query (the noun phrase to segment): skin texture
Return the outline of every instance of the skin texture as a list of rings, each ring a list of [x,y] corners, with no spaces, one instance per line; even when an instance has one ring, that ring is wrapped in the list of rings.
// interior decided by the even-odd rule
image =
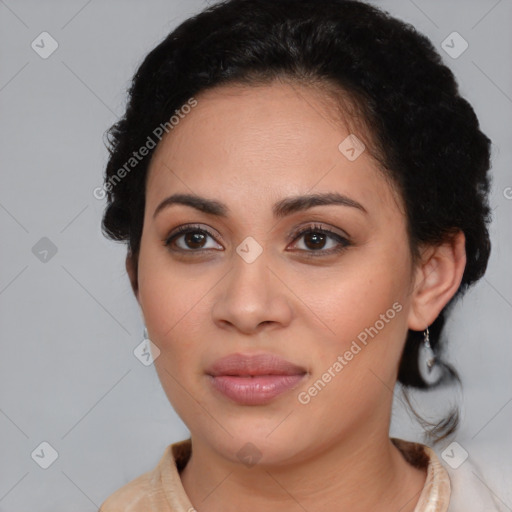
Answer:
[[[276,82],[262,86],[222,86],[196,95],[198,105],[159,143],[150,165],[146,191],[146,206],[138,270],[127,257],[127,269],[151,339],[161,352],[154,364],[169,400],[192,434],[193,456],[181,476],[186,491],[198,511],[270,510],[277,506],[282,510],[413,511],[426,477],[425,473],[409,465],[389,440],[392,393],[407,329],[424,330],[458,289],[465,263],[464,236],[460,234],[439,247],[424,247],[422,262],[413,268],[402,205],[389,180],[385,179],[367,150],[351,162],[337,148],[349,133],[344,122],[335,123],[324,94],[311,87]],[[239,405],[212,391],[204,370],[218,358],[237,352],[247,354],[270,352],[307,369],[308,374],[300,386],[261,406]],[[307,405],[296,398],[326,372],[365,328],[372,326],[397,302],[402,308]],[[368,213],[342,205],[322,205],[278,219],[271,214],[274,203],[289,196],[337,191],[362,204]],[[217,217],[184,205],[171,205],[152,218],[158,203],[176,193],[192,193],[224,203],[230,209],[227,218]],[[324,254],[340,243],[328,237],[319,249],[304,235],[296,239],[288,235],[293,228],[309,227],[314,223],[347,237],[351,242],[341,253]],[[183,235],[165,248],[163,241],[183,224],[197,224],[213,233],[202,246],[187,246]],[[249,265],[235,249],[250,235],[264,251]],[[236,453],[250,441],[261,454],[256,466],[243,465]],[[308,257],[309,253],[323,251],[324,255]]]

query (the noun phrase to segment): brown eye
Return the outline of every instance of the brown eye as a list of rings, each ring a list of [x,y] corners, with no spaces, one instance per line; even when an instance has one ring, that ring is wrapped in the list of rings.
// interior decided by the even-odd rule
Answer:
[[[214,246],[207,247],[208,240],[209,238],[214,239],[213,235],[206,229],[192,226],[180,226],[164,241],[164,245],[169,247],[172,251],[195,252],[199,252],[203,250],[216,249],[216,247]]]
[[[187,247],[196,249],[198,248],[202,248],[205,243],[206,237],[209,236],[199,232],[190,232],[183,235],[184,242]]]
[[[317,249],[321,249],[324,247],[327,237],[326,235],[322,233],[313,232],[309,232],[304,235],[304,239],[305,245],[309,248],[314,250]]]
[[[335,232],[318,225],[312,225],[300,231],[294,235],[294,240],[298,240],[303,239],[303,243],[294,242],[295,248],[309,256],[326,256],[343,251],[346,248],[351,244],[348,239]]]

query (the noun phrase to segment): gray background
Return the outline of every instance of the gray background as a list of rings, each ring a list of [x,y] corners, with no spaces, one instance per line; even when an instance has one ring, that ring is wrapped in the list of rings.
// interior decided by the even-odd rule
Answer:
[[[152,366],[145,367],[132,353],[142,339],[142,320],[124,269],[125,247],[102,238],[100,223],[104,202],[93,197],[93,190],[100,185],[107,156],[102,134],[122,114],[129,80],[143,57],[179,22],[207,5],[199,0],[83,1],[0,0],[0,225],[1,233],[0,298],[1,346],[0,369],[0,512],[94,511],[109,494],[133,478],[154,467],[168,444],[186,437],[189,433],[168,403]],[[413,396],[420,412],[428,414],[445,411],[445,401],[459,399],[463,409],[461,428],[455,439],[485,475],[485,484],[512,511],[511,464],[512,385],[510,380],[512,312],[511,230],[512,188],[511,159],[512,111],[512,30],[512,0],[401,0],[375,2],[428,35],[457,76],[462,92],[475,107],[484,132],[493,140],[493,194],[492,255],[487,274],[457,307],[447,326],[451,341],[448,357],[460,372],[464,383],[462,396],[453,391]],[[411,420],[396,393],[396,413],[391,434],[421,441],[420,428]],[[30,46],[43,30],[49,32],[60,46],[51,56],[44,60]],[[455,30],[470,44],[456,60],[445,53],[440,43]],[[58,452],[58,457],[48,469],[42,469],[30,455],[45,440]],[[41,252],[50,242],[57,248],[56,254]]]

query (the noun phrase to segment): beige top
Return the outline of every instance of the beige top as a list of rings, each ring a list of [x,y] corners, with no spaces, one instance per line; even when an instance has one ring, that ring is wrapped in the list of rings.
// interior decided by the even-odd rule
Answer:
[[[180,473],[188,461],[191,453],[191,440],[187,439],[167,446],[157,466],[152,470],[139,476],[119,489],[106,499],[100,508],[100,512],[194,512],[194,509],[182,485]],[[427,467],[427,476],[425,484],[414,512],[448,512],[451,490],[449,475],[438,459],[434,451],[423,444],[392,438],[393,443],[399,448],[406,460],[415,466],[422,468]]]

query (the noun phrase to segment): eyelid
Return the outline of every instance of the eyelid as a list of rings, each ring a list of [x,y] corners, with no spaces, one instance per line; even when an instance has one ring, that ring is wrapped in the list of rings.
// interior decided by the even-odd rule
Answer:
[[[194,230],[206,232],[210,236],[215,239],[225,241],[221,234],[216,230],[210,226],[206,224],[196,223],[188,223],[186,224],[182,224],[171,230],[169,234],[164,239],[168,239],[173,236],[183,234],[190,230]]]
[[[336,246],[328,249],[308,250],[300,249],[291,251],[292,253],[299,252],[303,254],[303,257],[310,258],[327,258],[331,256],[339,255],[353,245],[351,238],[346,234],[341,234],[330,228],[321,225],[317,222],[315,222],[305,226],[303,225],[293,230],[292,233],[293,238],[292,245],[294,245],[308,233],[321,233],[328,238],[335,241]]]
[[[348,241],[352,240],[351,239],[350,235],[346,232],[333,227],[324,225],[317,221],[311,221],[294,228],[288,233],[288,237],[294,240],[298,235],[302,235],[306,232],[311,231],[326,231],[338,236]]]
[[[165,247],[169,246],[178,238],[190,232],[199,231],[203,232],[211,238],[217,242],[217,236],[220,240],[224,241],[222,236],[215,230],[209,226],[205,227],[203,225],[196,223],[191,223],[189,224],[182,224],[171,230],[169,234],[165,236],[162,242]],[[193,253],[194,252],[198,253],[201,250],[186,250],[179,248],[175,251],[181,251]],[[216,231],[217,235],[213,235],[212,231]]]

